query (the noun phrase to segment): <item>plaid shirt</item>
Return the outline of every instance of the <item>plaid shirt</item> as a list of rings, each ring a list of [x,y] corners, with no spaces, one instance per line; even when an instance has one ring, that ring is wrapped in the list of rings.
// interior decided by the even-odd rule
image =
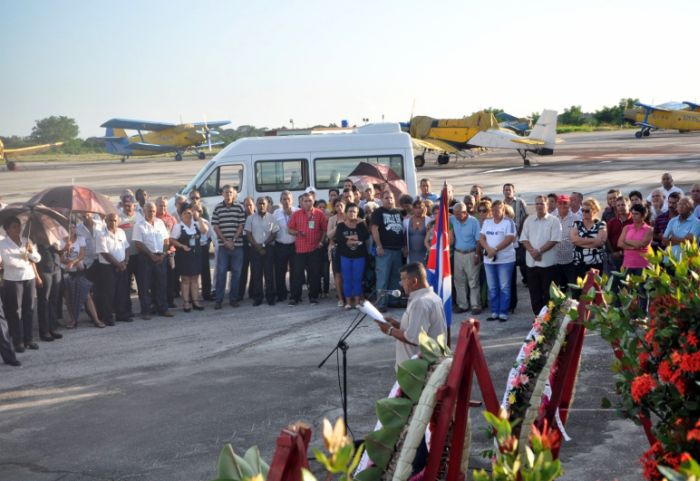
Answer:
[[[560,265],[564,265],[572,263],[574,259],[574,253],[575,247],[570,238],[570,231],[574,226],[574,222],[579,219],[570,210],[565,218],[559,218],[562,230],[562,238],[555,248],[557,249],[558,263]]]
[[[288,228],[294,230],[298,233],[295,237],[295,251],[300,254],[312,252],[320,247],[321,242],[327,230],[327,219],[324,213],[320,210],[316,208],[312,208],[312,210],[308,213],[302,209],[295,212],[292,215],[288,223]]]

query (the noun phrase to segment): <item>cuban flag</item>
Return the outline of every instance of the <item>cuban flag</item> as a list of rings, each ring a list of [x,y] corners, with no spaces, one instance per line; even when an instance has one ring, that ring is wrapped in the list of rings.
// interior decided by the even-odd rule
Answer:
[[[443,187],[440,199],[439,210],[434,227],[427,266],[428,281],[434,291],[443,301],[447,327],[450,328],[452,316],[451,287],[452,280],[450,260],[449,229],[449,209],[447,197],[447,186],[445,182]]]

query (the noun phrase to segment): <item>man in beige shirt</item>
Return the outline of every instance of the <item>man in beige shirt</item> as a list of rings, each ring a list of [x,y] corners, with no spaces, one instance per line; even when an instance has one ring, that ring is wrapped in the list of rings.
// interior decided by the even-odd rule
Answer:
[[[380,330],[384,333],[396,339],[396,366],[420,352],[418,339],[420,333],[423,329],[431,338],[435,339],[441,334],[447,335],[446,319],[442,299],[434,293],[427,281],[427,276],[424,266],[417,261],[403,266],[400,270],[400,284],[409,297],[406,311],[399,321],[391,316],[385,316],[387,323],[377,322]]]

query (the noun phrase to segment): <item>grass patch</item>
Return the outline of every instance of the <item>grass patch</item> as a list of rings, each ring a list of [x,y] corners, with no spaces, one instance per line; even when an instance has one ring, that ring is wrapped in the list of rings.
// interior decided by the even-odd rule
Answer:
[[[575,132],[593,132],[608,131],[625,130],[634,129],[635,127],[628,126],[610,125],[607,124],[597,125],[586,124],[582,125],[568,125],[558,125],[556,130],[558,134],[570,133]]]

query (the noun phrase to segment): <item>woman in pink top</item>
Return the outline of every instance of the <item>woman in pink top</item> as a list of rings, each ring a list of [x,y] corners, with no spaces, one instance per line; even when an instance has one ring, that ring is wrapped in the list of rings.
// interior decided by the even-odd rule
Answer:
[[[647,211],[646,206],[639,204],[631,205],[630,211],[632,216],[633,223],[624,227],[618,241],[618,246],[624,250],[624,255],[622,267],[629,273],[637,275],[641,274],[642,270],[648,266],[648,261],[643,255],[649,252],[653,234],[653,228],[644,221]]]

